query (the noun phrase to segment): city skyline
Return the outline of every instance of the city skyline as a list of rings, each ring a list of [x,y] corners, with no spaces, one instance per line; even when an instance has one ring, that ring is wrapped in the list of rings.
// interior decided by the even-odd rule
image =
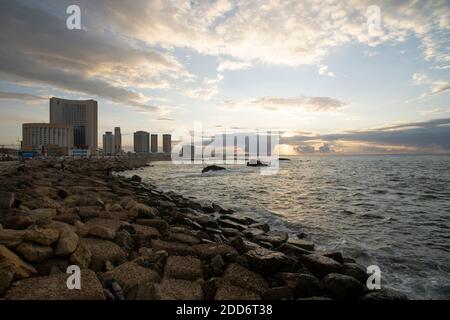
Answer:
[[[98,100],[98,128],[97,143],[101,146],[102,134],[117,126],[122,128],[122,145],[125,152],[133,148],[133,133],[140,130],[161,134],[170,133],[174,130],[190,130],[196,121],[219,133],[226,128],[236,130],[259,129],[282,129],[283,153],[448,153],[450,149],[450,72],[448,42],[450,38],[450,4],[446,0],[406,2],[381,1],[376,4],[380,10],[380,29],[369,31],[368,10],[372,3],[364,0],[332,1],[325,4],[315,1],[262,1],[258,4],[218,0],[201,2],[194,1],[140,2],[135,3],[78,1],[81,11],[81,30],[68,30],[66,25],[68,1],[45,1],[31,4],[25,1],[0,1],[0,25],[4,31],[0,36],[3,46],[0,52],[0,105],[3,115],[0,127],[0,145],[17,144],[21,136],[21,123],[48,122],[48,99],[53,96],[74,100]]]

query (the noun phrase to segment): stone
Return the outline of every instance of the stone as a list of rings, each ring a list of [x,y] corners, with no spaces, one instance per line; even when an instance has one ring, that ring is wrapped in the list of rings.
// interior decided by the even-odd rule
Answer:
[[[205,167],[204,167],[201,172],[204,173],[211,171],[217,171],[226,170],[226,168],[220,166],[214,165],[209,165]]]
[[[3,294],[10,285],[13,280],[14,276],[14,272],[13,267],[4,262],[0,262],[0,296]]]
[[[249,260],[250,265],[252,269],[262,274],[273,274],[279,271],[286,271],[285,268],[293,265],[293,261],[284,254],[280,252],[267,249],[263,248],[258,248],[246,252],[244,256]]]
[[[4,229],[0,230],[0,245],[4,245],[11,248],[17,247],[23,240],[24,230]]]
[[[117,265],[122,263],[126,261],[127,255],[118,245],[110,241],[105,240],[97,238],[82,238],[80,241],[81,244],[85,245],[92,255],[91,260],[90,269],[96,271],[102,271],[105,265],[106,261],[110,261],[112,263]]]
[[[255,222],[252,218],[248,217],[240,217],[229,215],[222,215],[221,214],[220,219],[224,220],[228,220],[239,224],[242,225],[249,225]]]
[[[157,300],[202,300],[204,297],[203,291],[201,286],[199,283],[185,280],[172,279],[168,279],[164,278],[159,284],[154,284],[154,289],[153,298]]]
[[[77,214],[79,213],[71,212],[64,212],[66,213],[61,213],[59,214],[55,217],[52,219],[54,220],[69,224],[73,225],[78,221],[80,221],[80,216]]]
[[[341,252],[339,251],[328,250],[324,250],[324,251],[317,252],[324,256],[332,259],[341,264],[345,263]]]
[[[159,214],[157,209],[153,207],[148,206],[142,203],[139,203],[135,206],[137,207],[138,217],[147,219],[148,218],[154,218]]]
[[[142,180],[142,178],[141,177],[137,175],[133,175],[130,179],[132,181],[137,182],[141,182]]]
[[[23,238],[26,240],[37,243],[43,245],[48,246],[52,244],[58,240],[59,236],[59,231],[54,229],[44,229],[38,228],[36,229],[26,230],[23,235]]]
[[[261,276],[247,269],[236,263],[230,263],[225,270],[223,280],[230,283],[232,285],[246,289],[256,293],[260,295],[267,290],[269,286],[266,280]]]
[[[216,256],[217,255],[222,255],[220,256],[225,257],[228,255],[236,255],[238,254],[236,250],[232,247],[226,244],[208,243],[203,244],[193,245],[198,257],[202,259],[209,260]]]
[[[288,244],[293,245],[300,248],[305,250],[312,251],[314,250],[314,244],[311,242],[305,240],[299,239],[289,239],[287,242]]]
[[[341,273],[343,269],[342,265],[336,261],[328,257],[324,256],[320,254],[311,254],[309,255],[304,255],[300,257],[302,263],[306,266],[309,271],[319,278],[323,278],[327,275],[331,273]]]
[[[250,228],[263,230],[261,231],[265,232],[269,232],[270,230],[270,228],[268,224],[263,222],[257,222],[259,223],[255,223],[251,224],[248,226]]]
[[[368,293],[359,297],[359,300],[408,300],[408,298],[404,293],[394,290],[393,289],[384,287],[379,290],[375,290]]]
[[[89,221],[87,220],[91,219],[95,218],[99,216],[99,208],[96,206],[84,206],[79,208],[78,214],[84,222]]]
[[[293,298],[293,294],[291,288],[287,286],[283,286],[285,287],[277,287],[271,288],[265,291],[262,295],[262,299],[265,300],[292,300]]]
[[[49,259],[44,261],[40,263],[32,265],[37,269],[38,275],[42,276],[46,276],[58,270],[58,272],[66,272],[67,268],[69,265],[67,259],[61,258],[51,258]]]
[[[222,219],[218,219],[217,221],[220,226],[223,227],[227,228],[231,228],[235,229],[239,231],[242,231],[246,229],[246,226],[240,224],[232,221]]]
[[[280,231],[270,231],[262,235],[256,235],[254,238],[255,241],[260,242],[267,242],[273,245],[274,246],[278,246],[287,241],[288,239],[288,235],[286,232]]]
[[[188,245],[180,243],[163,241],[161,240],[152,240],[151,243],[153,250],[157,251],[162,250],[166,251],[170,255],[191,256],[196,256],[196,250],[192,247]]]
[[[78,265],[81,269],[85,269],[90,267],[92,255],[88,247],[81,243],[80,243],[75,251],[71,254],[70,258],[70,262],[75,265]]]
[[[193,257],[185,256],[168,256],[166,264],[164,270],[164,278],[171,278],[195,281],[200,278],[203,278],[203,271],[201,263],[199,259]]]
[[[31,215],[35,217],[36,220],[41,219],[46,220],[46,219],[50,220],[54,218],[55,217],[57,213],[56,209],[52,208],[39,208],[31,211]]]
[[[133,262],[126,262],[111,271],[103,273],[103,278],[111,278],[115,279],[119,283],[125,294],[127,298],[132,298],[133,292],[137,291],[137,287],[140,283],[155,282],[160,282],[160,276],[154,271],[143,267]]]
[[[169,228],[169,227],[168,223],[164,220],[160,218],[155,218],[153,219],[137,219],[135,223],[138,224],[153,227],[157,229],[162,234],[166,234]]]
[[[325,289],[333,296],[339,299],[353,299],[361,295],[365,291],[365,287],[356,279],[350,276],[334,273],[330,273],[325,277],[323,281]]]
[[[56,243],[55,252],[54,252],[56,256],[68,256],[72,254],[76,249],[78,245],[79,239],[78,235],[73,231],[71,229],[65,228],[67,229],[61,229],[60,232],[60,236],[58,242]]]
[[[116,233],[115,243],[121,247],[125,252],[131,252],[135,246],[135,242],[133,238],[129,232],[125,230],[121,230]]]
[[[0,191],[0,209],[8,209],[12,207],[14,203],[15,199],[15,194],[12,192],[8,192]]]
[[[362,283],[365,284],[369,276],[369,275],[366,271],[365,267],[357,263],[344,263],[343,266],[343,274],[354,277],[355,278]]]
[[[213,269],[214,273],[218,274],[222,272],[222,268],[225,266],[225,262],[223,260],[221,255],[217,255],[211,259],[211,266]]]
[[[30,262],[35,263],[39,263],[51,257],[53,253],[53,249],[52,248],[48,246],[44,246],[37,244],[29,242],[23,242],[16,248],[16,252],[20,254],[23,258]]]
[[[97,278],[94,272],[88,269],[81,270],[81,290],[70,290],[67,286],[66,282],[69,275],[64,273],[55,274],[47,276],[24,279],[13,284],[13,286],[5,293],[4,298],[7,300],[104,300],[105,296],[103,292],[103,288],[100,282]]]
[[[84,227],[86,228],[89,235],[97,237],[108,240],[113,240],[116,236],[116,232],[122,227],[122,222],[119,220],[110,219],[94,218],[85,223]]]
[[[151,245],[152,239],[157,239],[161,237],[161,235],[159,231],[155,228],[148,226],[141,225],[137,224],[132,224],[128,230],[129,230],[131,234],[136,246],[141,247],[150,247]]]
[[[322,295],[323,291],[320,281],[312,275],[308,274],[298,274],[294,289],[293,288],[294,296],[297,298],[310,297]]]
[[[285,254],[290,257],[294,257],[298,258],[304,255],[308,255],[313,253],[312,252],[299,247],[288,243],[284,243],[276,249]]]
[[[172,240],[189,244],[197,244],[201,243],[201,240],[189,234],[183,233],[171,233],[170,238]]]
[[[36,274],[37,272],[34,267],[29,264],[25,262],[14,253],[4,246],[0,244],[0,259],[1,263],[5,265],[10,266],[13,271],[14,275],[14,280],[25,278],[29,277]]]
[[[232,285],[228,284],[223,284],[216,291],[214,299],[217,300],[261,300],[261,298],[258,294],[246,289]]]
[[[16,230],[25,229],[32,225],[36,224],[36,217],[27,212],[12,210],[14,211],[10,211],[3,213],[0,216],[0,222],[3,224],[4,228],[12,229]]]

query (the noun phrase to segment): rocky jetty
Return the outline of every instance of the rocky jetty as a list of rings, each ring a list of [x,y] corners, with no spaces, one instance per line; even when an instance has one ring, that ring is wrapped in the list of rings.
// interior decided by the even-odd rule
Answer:
[[[111,175],[111,171],[127,170],[145,165],[145,159],[110,159],[106,160],[75,160],[62,163],[51,161],[33,161],[12,166],[0,173],[0,299],[108,299],[112,300],[135,299],[246,299],[406,299],[403,295],[390,290],[370,291],[365,286],[367,275],[364,267],[336,252],[315,251],[314,244],[304,239],[290,239],[285,232],[273,230],[265,223],[241,216],[215,203],[204,204],[174,193],[162,193],[157,187],[143,183],[137,174],[130,179]],[[70,264],[81,267],[81,290],[67,288],[66,281],[69,276],[66,271]]]

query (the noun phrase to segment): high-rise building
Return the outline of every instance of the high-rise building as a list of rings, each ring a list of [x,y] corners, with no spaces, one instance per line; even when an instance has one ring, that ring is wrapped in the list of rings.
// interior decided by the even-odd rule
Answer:
[[[156,134],[152,134],[151,137],[151,152],[153,153],[157,153],[158,151],[158,135]]]
[[[103,154],[109,156],[115,154],[115,135],[112,134],[112,132],[108,131],[103,135]]]
[[[50,124],[61,124],[73,126],[73,142],[74,148],[81,149],[89,149],[93,155],[96,151],[98,146],[98,108],[97,101],[93,100],[69,100],[52,97],[50,100]]]
[[[144,131],[138,131],[134,133],[134,151],[137,153],[149,153],[149,133]]]
[[[44,123],[26,123],[22,125],[22,150],[35,150],[42,151],[42,149],[50,149],[54,150],[60,148],[61,155],[68,155],[69,151],[73,146],[73,131],[71,126],[67,125],[60,125]]]
[[[163,137],[163,152],[166,153],[171,153],[171,135],[169,134],[164,134]]]
[[[115,142],[114,147],[114,152],[115,154],[119,154],[122,153],[122,142],[121,131],[120,127],[115,127],[114,130],[114,138]]]

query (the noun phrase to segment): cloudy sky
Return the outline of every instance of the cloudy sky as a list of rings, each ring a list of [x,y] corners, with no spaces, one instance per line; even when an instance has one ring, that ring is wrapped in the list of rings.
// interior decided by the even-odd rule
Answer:
[[[446,0],[423,1],[309,0],[263,0],[242,1],[236,0],[96,1],[56,0],[44,1],[0,0],[0,138],[0,144],[15,145],[21,138],[21,123],[26,122],[49,122],[48,98],[54,96],[72,99],[96,99],[99,103],[99,139],[103,132],[121,125],[125,145],[132,145],[132,132],[143,129],[154,133],[169,133],[175,129],[190,129],[197,120],[205,127],[219,132],[225,128],[278,129],[283,131],[284,151],[306,153],[348,152],[352,153],[449,152],[450,145],[450,2]],[[74,3],[81,8],[81,30],[68,30],[66,8]],[[380,10],[381,23],[377,24],[376,10],[370,5],[376,5]]]

